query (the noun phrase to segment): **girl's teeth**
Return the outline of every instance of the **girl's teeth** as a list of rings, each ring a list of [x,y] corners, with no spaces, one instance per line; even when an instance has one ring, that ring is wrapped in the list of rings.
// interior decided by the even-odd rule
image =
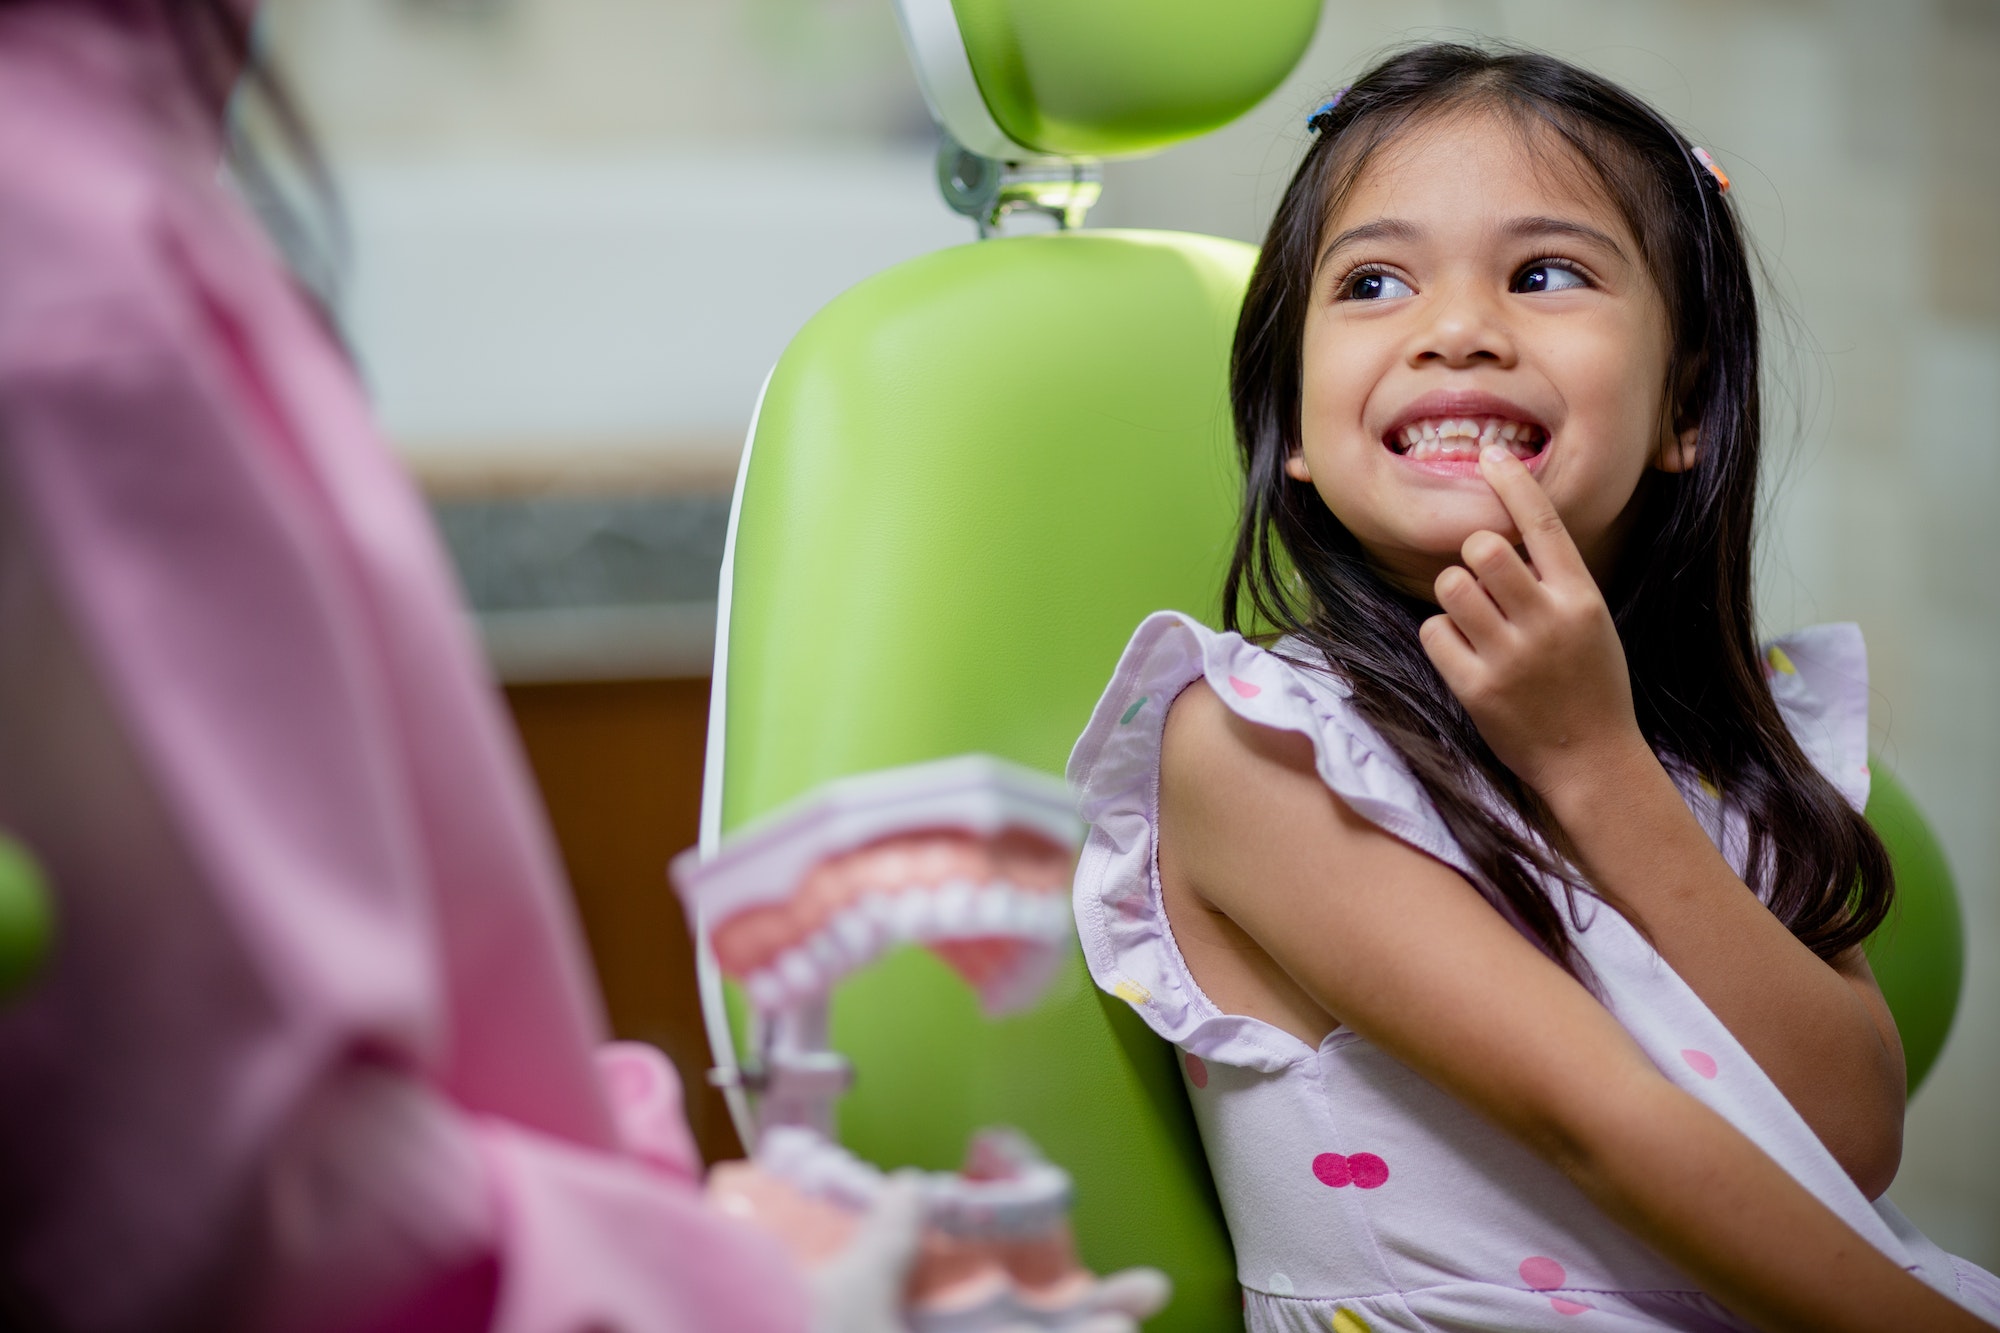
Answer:
[[[1416,460],[1441,459],[1456,461],[1476,459],[1481,448],[1496,443],[1503,444],[1518,457],[1526,459],[1537,453],[1545,436],[1538,428],[1508,419],[1493,418],[1448,418],[1422,421],[1405,425],[1400,432],[1401,453]]]

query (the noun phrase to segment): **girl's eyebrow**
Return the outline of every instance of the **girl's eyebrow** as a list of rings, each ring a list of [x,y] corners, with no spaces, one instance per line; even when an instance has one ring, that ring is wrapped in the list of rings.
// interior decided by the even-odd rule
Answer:
[[[1612,235],[1580,222],[1548,216],[1531,216],[1512,220],[1504,229],[1506,234],[1513,237],[1530,239],[1545,236],[1566,236],[1589,242],[1606,250],[1621,260],[1628,260],[1624,250]]]
[[[1630,262],[1624,249],[1614,237],[1599,229],[1577,221],[1550,216],[1528,216],[1511,220],[1501,230],[1510,237],[1530,239],[1547,236],[1565,236],[1589,242],[1606,250],[1619,259]],[[1357,225],[1338,234],[1322,251],[1319,262],[1322,266],[1337,252],[1354,244],[1385,239],[1415,243],[1425,238],[1425,229],[1405,219],[1381,218]]]
[[[1387,218],[1373,220],[1348,229],[1337,235],[1323,250],[1319,261],[1322,265],[1334,254],[1345,247],[1364,241],[1391,239],[1414,243],[1421,240],[1425,234],[1424,229],[1412,222],[1400,219]]]

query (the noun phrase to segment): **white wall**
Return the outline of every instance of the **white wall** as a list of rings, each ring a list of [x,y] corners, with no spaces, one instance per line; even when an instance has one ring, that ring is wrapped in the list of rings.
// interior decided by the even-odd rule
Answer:
[[[463,158],[433,155],[356,162],[344,175],[358,257],[346,320],[388,430],[418,462],[434,468],[454,457],[604,450],[737,447],[763,378],[793,334],[821,305],[863,278],[923,251],[972,239],[970,226],[945,210],[932,180],[930,154],[920,147],[848,145],[817,152],[775,149],[748,156],[670,148]]]

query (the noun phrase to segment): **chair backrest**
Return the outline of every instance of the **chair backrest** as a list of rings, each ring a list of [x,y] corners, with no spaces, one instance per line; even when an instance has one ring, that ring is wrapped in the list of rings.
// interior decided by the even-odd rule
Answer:
[[[48,897],[37,863],[19,843],[0,833],[0,1002],[4,1000],[31,979],[47,952],[51,924]]]
[[[1236,487],[1225,377],[1229,341],[1253,251],[1236,242],[1169,234],[1078,232],[988,241],[935,253],[871,278],[823,309],[783,354],[762,399],[737,497],[711,739],[718,832],[736,827],[833,777],[980,750],[1058,774],[1133,625],[1160,606],[1212,611],[1233,533]],[[839,1134],[848,1147],[881,1164],[953,1168],[974,1129],[1016,1124],[1077,1179],[1076,1225],[1082,1257],[1100,1270],[1151,1262],[1172,1273],[1180,1291],[1156,1329],[1217,1330],[1240,1317],[1230,1250],[1172,1055],[1122,1003],[1098,995],[1074,952],[1044,1006],[1018,1018],[984,1022],[964,984],[927,953],[910,950],[849,981],[832,1004],[832,1043],[854,1062],[855,1086],[839,1107]]]
[[[1872,783],[1866,814],[1888,849],[1897,882],[1897,901],[1891,916],[1866,944],[1865,951],[1895,1017],[1905,1049],[1909,1089],[1913,1094],[1934,1066],[1952,1026],[1962,987],[1964,953],[1963,932],[1955,884],[1937,838],[1903,785],[1878,758],[1871,758]]]

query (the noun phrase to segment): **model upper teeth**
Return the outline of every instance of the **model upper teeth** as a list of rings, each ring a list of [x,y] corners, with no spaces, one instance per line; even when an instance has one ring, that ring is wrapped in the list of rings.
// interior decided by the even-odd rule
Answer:
[[[904,942],[930,947],[967,978],[989,1013],[1004,1012],[1034,999],[1074,934],[1069,899],[1070,850],[1032,830],[1011,828],[988,838],[948,829],[905,832],[823,860],[808,871],[787,900],[752,904],[705,927],[719,965],[746,986],[756,1007],[769,1014],[785,1007],[820,1003],[842,978]]]
[[[999,879],[977,882],[957,877],[940,885],[908,884],[865,887],[804,936],[749,972],[744,981],[755,1003],[765,1010],[822,999],[839,980],[900,942],[934,945],[1005,939],[1023,947],[1016,975],[991,977],[981,989],[987,1005],[1004,1010],[1033,997],[1071,936],[1073,925],[1068,895],[1040,885],[1026,886]]]
[[[1487,416],[1425,419],[1405,425],[1391,435],[1386,442],[1393,451],[1414,459],[1476,460],[1481,448],[1491,444],[1501,444],[1522,459],[1533,457],[1547,442],[1547,432],[1539,426],[1502,417]]]

